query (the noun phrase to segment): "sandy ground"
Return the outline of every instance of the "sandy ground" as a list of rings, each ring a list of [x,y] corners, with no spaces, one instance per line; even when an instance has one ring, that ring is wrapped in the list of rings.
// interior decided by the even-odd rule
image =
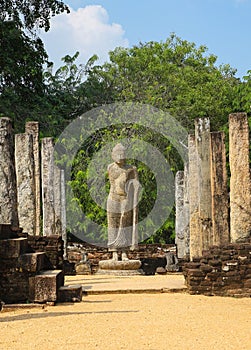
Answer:
[[[82,303],[64,304],[42,308],[19,310],[0,313],[0,350],[16,349],[23,350],[34,349],[38,350],[42,349],[51,350],[59,349],[70,350],[76,349],[81,350],[93,349],[110,350],[116,349],[139,350],[152,349],[150,350],[175,349],[179,350],[230,349],[251,350],[251,298],[240,299],[216,297],[194,296],[183,293],[160,293],[158,294],[109,294],[84,296]]]
[[[88,294],[112,292],[112,291],[116,292],[121,291],[119,292],[130,291],[134,292],[147,291],[156,292],[167,291],[182,291],[186,290],[185,282],[183,274],[178,274],[158,275],[158,274],[151,276],[129,276],[99,275],[84,275],[66,276],[65,284],[70,285],[81,284],[84,291],[88,293]]]

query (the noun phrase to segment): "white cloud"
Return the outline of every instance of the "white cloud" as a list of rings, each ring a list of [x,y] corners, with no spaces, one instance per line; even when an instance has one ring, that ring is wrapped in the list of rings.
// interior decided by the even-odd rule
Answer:
[[[51,30],[47,33],[41,33],[41,37],[45,45],[45,47],[49,55],[50,60],[54,62],[56,67],[61,66],[60,59],[68,54],[72,55],[77,51],[81,52],[78,62],[85,63],[93,54],[97,54],[102,62],[108,59],[108,52],[119,46],[127,47],[129,43],[127,39],[124,36],[125,32],[120,24],[113,23],[109,23],[109,17],[107,12],[101,5],[91,5],[83,8],[79,8],[76,12],[72,8],[70,14],[62,14],[53,18],[51,22]]]

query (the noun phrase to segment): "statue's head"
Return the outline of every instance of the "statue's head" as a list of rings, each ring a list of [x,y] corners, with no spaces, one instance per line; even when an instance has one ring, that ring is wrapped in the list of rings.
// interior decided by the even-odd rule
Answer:
[[[112,158],[116,163],[121,164],[125,163],[126,158],[125,147],[120,143],[113,148],[112,153]]]

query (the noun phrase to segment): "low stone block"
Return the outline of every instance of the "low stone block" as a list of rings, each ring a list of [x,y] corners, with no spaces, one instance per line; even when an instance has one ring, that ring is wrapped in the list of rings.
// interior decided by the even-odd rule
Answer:
[[[58,291],[58,301],[63,302],[80,302],[82,299],[82,285],[78,284],[74,285],[69,285],[60,287]]]
[[[92,273],[90,263],[88,262],[80,262],[75,265],[75,270],[77,275],[90,275]]]
[[[99,268],[103,270],[136,270],[140,268],[141,266],[141,261],[139,260],[130,260],[120,261],[108,260],[104,260],[99,262]]]
[[[29,295],[30,301],[35,302],[43,303],[48,302],[53,302],[57,301],[58,297],[58,291],[60,287],[64,285],[64,276],[62,270],[49,270],[40,272],[35,276],[29,278]]]
[[[156,258],[150,257],[147,258],[145,257],[140,259],[141,263],[141,268],[145,275],[153,275],[156,273],[156,269],[159,267],[161,267],[166,268],[166,264],[167,262],[165,257],[161,257]]]

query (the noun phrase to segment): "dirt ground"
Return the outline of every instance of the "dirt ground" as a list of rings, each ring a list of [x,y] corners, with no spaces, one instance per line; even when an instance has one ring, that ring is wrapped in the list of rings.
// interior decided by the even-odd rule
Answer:
[[[194,296],[183,293],[161,293],[159,294],[109,294],[84,296],[82,302],[73,304],[59,304],[55,306],[47,306],[43,309],[41,308],[10,311],[0,313],[0,350],[7,350],[35,350],[55,350],[59,349],[70,350],[83,350],[92,349],[111,350],[115,349],[140,350],[160,350],[165,349],[189,350],[196,349],[201,350],[208,349],[227,350],[232,349],[251,350],[251,298],[245,298],[239,299],[233,298]]]

